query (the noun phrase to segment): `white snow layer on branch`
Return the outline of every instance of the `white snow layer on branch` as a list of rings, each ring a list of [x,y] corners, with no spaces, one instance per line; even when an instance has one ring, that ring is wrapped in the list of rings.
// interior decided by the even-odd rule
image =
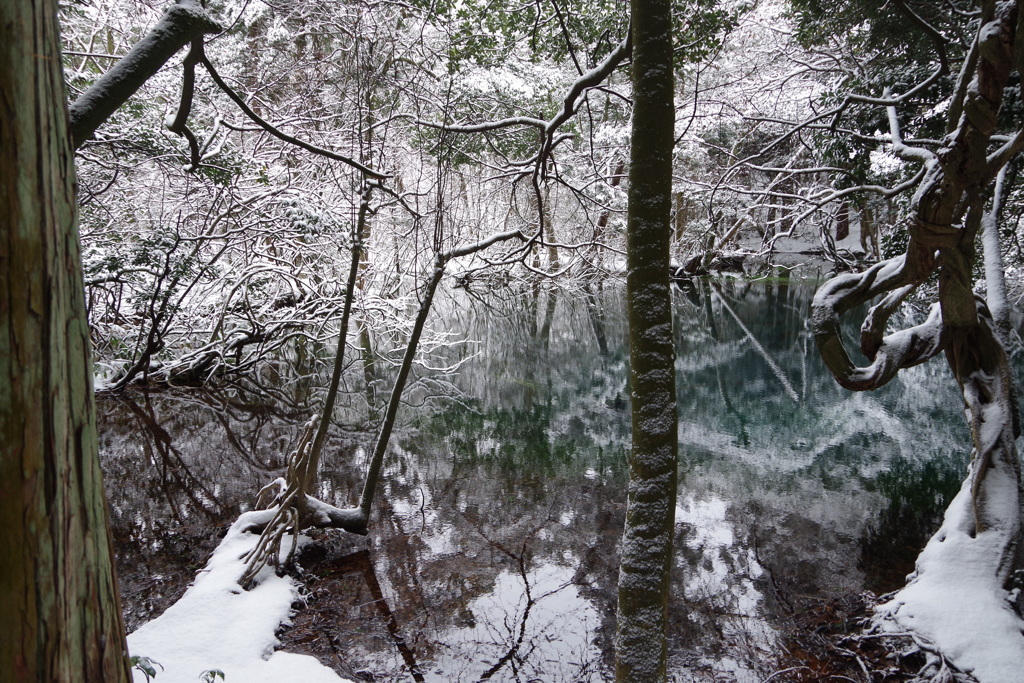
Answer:
[[[1005,333],[1009,326],[1009,306],[1006,282],[1006,271],[1002,256],[998,224],[1006,174],[1008,166],[1004,166],[997,175],[991,210],[983,217],[981,237],[986,281],[986,302],[1001,336],[1001,341],[1006,342]]]
[[[289,683],[296,680],[305,683],[349,683],[310,656],[274,651],[279,642],[274,633],[288,620],[292,603],[297,599],[297,586],[291,577],[277,577],[272,569],[265,569],[251,590],[243,591],[237,582],[245,568],[244,557],[255,545],[260,535],[241,531],[266,518],[268,510],[241,514],[186,593],[160,616],[144,625],[128,636],[130,655],[147,657],[157,663],[157,683],[195,683],[206,670],[223,671],[227,683]],[[135,683],[145,683],[145,676],[136,669]]]

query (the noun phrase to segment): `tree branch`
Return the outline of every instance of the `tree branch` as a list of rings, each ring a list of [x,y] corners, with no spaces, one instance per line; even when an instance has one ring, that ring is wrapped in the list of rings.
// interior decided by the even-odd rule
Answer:
[[[915,24],[919,27],[931,38],[937,52],[943,72],[949,73],[949,64],[946,49],[946,45],[949,41],[936,29],[915,12],[902,0],[893,0],[895,6]]]
[[[78,148],[95,133],[97,129],[176,53],[183,47],[203,35],[219,31],[220,27],[207,13],[197,0],[179,0],[170,6],[156,26],[123,57],[70,105],[71,132],[74,148]]]
[[[284,133],[255,113],[237,93],[224,81],[208,58],[203,54],[199,60],[207,70],[218,87],[252,120],[269,133],[282,140],[316,154],[335,160],[340,161],[360,171],[370,177],[378,179],[387,179],[389,175],[374,170],[348,157],[326,149],[321,148]]]

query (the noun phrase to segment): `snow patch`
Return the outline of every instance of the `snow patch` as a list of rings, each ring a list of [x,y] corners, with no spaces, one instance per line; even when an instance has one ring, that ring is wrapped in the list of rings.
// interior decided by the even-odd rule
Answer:
[[[244,513],[238,518],[186,593],[159,617],[145,624],[127,637],[130,655],[146,657],[157,663],[155,683],[195,683],[205,671],[218,670],[224,673],[226,683],[281,683],[293,681],[308,683],[348,683],[312,657],[273,651],[280,643],[274,634],[282,624],[288,624],[292,604],[298,597],[296,584],[291,577],[279,577],[270,569],[265,568],[253,590],[243,591],[237,582],[245,567],[244,557],[256,544],[259,536],[242,530],[266,515],[266,511]],[[146,676],[140,671],[134,670],[134,683],[146,683]]]
[[[970,479],[967,479],[947,510],[943,525],[931,539],[917,560],[917,567],[907,586],[877,608],[876,623],[883,631],[900,633],[911,631],[928,646],[939,650],[958,668],[971,674],[981,683],[1024,683],[1024,621],[1010,607],[1011,594],[1000,585],[998,568],[1006,545],[1005,531],[991,528],[972,537],[968,530],[973,527]]]

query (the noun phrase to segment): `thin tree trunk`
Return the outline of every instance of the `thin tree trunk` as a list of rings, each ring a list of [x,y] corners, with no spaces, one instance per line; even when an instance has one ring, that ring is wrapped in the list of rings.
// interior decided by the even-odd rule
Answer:
[[[352,305],[354,301],[357,281],[359,275],[363,245],[362,237],[368,211],[371,189],[366,185],[362,193],[356,224],[353,229],[353,241],[350,252],[351,256],[342,314],[339,324],[339,332],[334,365],[319,424],[312,444],[310,457],[306,463],[306,470],[300,474],[303,494],[314,489],[321,454],[332,418],[344,364],[344,354]]]
[[[315,467],[310,466],[311,460],[314,422],[310,422],[293,456],[296,463],[294,471],[290,468],[287,480],[279,479],[264,488],[259,497],[270,494],[277,509],[273,517],[248,527],[250,531],[263,530],[258,546],[248,556],[248,565],[240,580],[241,585],[248,586],[263,566],[279,557],[281,540],[288,532],[295,533],[301,528],[316,527],[340,528],[361,535],[366,535],[370,511],[403,392],[410,373],[420,338],[432,305],[433,298],[444,274],[446,263],[453,258],[469,255],[502,241],[515,238],[523,239],[522,232],[516,231],[492,236],[472,245],[437,254],[433,272],[425,287],[418,312],[372,454],[358,507],[342,509],[322,502],[304,492],[313,486],[307,483],[315,472]],[[352,273],[356,271],[358,249],[353,249]],[[298,524],[289,519],[297,509],[300,515]]]
[[[121,683],[131,678],[114,568],[109,528],[98,455],[90,353],[73,184],[75,179],[56,22],[57,8],[53,0],[20,0],[0,4],[0,215],[0,503],[0,619],[6,633],[0,639],[0,678],[13,681]]]
[[[677,417],[669,267],[673,132],[674,121],[671,16],[670,0],[632,0],[633,61],[632,72],[634,100],[628,194],[627,305],[629,324],[632,419],[632,447],[629,459],[628,498],[620,568],[616,655],[616,679],[619,683],[664,681],[666,676],[668,607],[677,481]]]
[[[545,187],[544,198],[544,205],[542,208],[545,231],[545,240],[548,244],[548,270],[551,274],[557,272],[561,266],[557,246],[558,238],[555,229],[551,207],[552,199],[551,194],[551,187],[549,185]]]
[[[403,391],[412,367],[420,338],[430,311],[434,295],[444,273],[444,262],[439,260],[430,280],[426,284],[419,311],[392,392],[375,446],[360,499],[359,509],[364,518],[368,520],[373,498],[376,490],[386,451],[395,422]]]
[[[372,420],[376,413],[376,397],[375,382],[377,378],[376,365],[372,338],[370,330],[365,321],[356,321],[359,335],[359,344],[361,351],[361,359],[363,368],[364,396],[367,406],[367,418]]]
[[[611,212],[609,208],[604,208],[600,214],[594,229],[594,235],[593,239],[596,244],[597,254],[597,266],[600,267],[602,263],[605,235],[610,220]],[[624,162],[620,159],[617,163],[608,184],[612,188],[617,187],[620,183],[622,175],[624,171]]]
[[[675,199],[675,213],[673,217],[673,229],[672,242],[677,243],[682,239],[689,221],[689,204],[684,194],[680,192],[674,195]]]

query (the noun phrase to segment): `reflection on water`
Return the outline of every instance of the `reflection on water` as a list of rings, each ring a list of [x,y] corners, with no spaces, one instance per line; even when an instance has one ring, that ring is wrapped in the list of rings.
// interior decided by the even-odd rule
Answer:
[[[321,531],[303,558],[309,595],[282,639],[289,649],[312,653],[350,679],[383,681],[610,681],[618,543],[624,517],[625,455],[629,437],[626,334],[621,291],[571,293],[537,289],[472,297],[457,291],[434,313],[462,343],[431,349],[430,368],[460,366],[456,373],[422,370],[412,386],[391,451],[368,539]],[[919,366],[876,394],[850,394],[839,388],[820,366],[806,318],[813,289],[782,284],[700,284],[677,297],[681,462],[671,633],[671,672],[677,681],[758,681],[773,670],[791,627],[810,606],[864,590],[885,591],[898,587],[959,481],[968,442],[957,395],[940,362]],[[182,592],[227,525],[280,469],[317,399],[316,353],[308,350],[254,379],[278,393],[271,401],[253,386],[129,396],[100,401],[101,442],[129,629],[157,614]],[[353,367],[322,462],[319,496],[340,506],[355,502],[381,390],[389,382],[386,354],[394,339],[365,339],[380,354],[371,374]]]
[[[721,658],[703,656],[701,662],[706,668],[727,670],[739,681],[758,681],[764,676],[758,675],[756,663],[770,661],[779,644],[778,630],[766,619],[762,607],[765,597],[757,586],[764,572],[757,557],[756,549],[737,542],[734,526],[728,519],[729,502],[713,495],[702,500],[691,496],[676,510],[676,523],[685,530],[685,547],[678,560],[682,570],[686,602],[692,607],[691,619],[701,619],[717,633],[721,643],[711,651]],[[735,649],[746,654],[753,662],[730,655],[718,655],[724,650]]]

